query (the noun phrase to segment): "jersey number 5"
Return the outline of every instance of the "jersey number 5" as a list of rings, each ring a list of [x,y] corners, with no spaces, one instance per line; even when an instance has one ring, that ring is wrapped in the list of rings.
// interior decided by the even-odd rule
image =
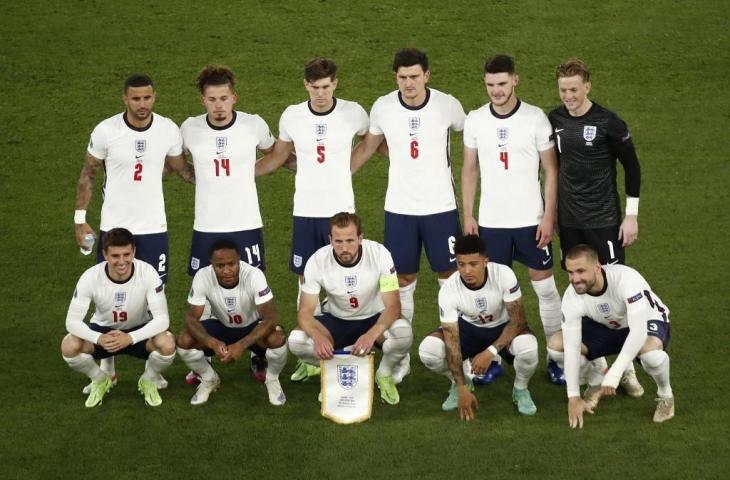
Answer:
[[[325,145],[321,144],[317,145],[316,149],[317,155],[317,162],[321,164],[322,163],[324,163],[325,159]]]

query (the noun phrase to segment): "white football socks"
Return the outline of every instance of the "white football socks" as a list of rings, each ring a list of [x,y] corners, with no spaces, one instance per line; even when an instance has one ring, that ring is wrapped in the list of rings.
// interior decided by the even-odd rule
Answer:
[[[414,293],[416,288],[417,280],[412,283],[406,286],[400,287],[399,291],[401,304],[401,318],[407,320],[411,324],[413,323],[414,309]]]
[[[205,356],[203,350],[191,349],[185,349],[178,347],[177,352],[180,357],[189,368],[200,376],[202,380],[211,381],[215,378],[215,373],[211,365]]]
[[[319,366],[319,361],[315,355],[314,348],[314,342],[303,330],[295,329],[291,331],[291,332],[288,338],[288,345],[289,351],[293,354],[300,360],[311,365]]]
[[[93,382],[98,382],[103,378],[105,374],[96,363],[92,355],[84,353],[81,353],[74,357],[69,357],[63,356],[63,358],[69,366],[72,369],[87,376]]]
[[[539,311],[545,334],[547,341],[552,335],[561,330],[561,299],[556,286],[554,276],[550,277],[542,280],[531,282],[534,290],[538,298],[539,306]]]
[[[392,375],[392,370],[408,353],[413,340],[413,335],[410,323],[403,319],[397,319],[384,334],[385,340],[382,347],[383,355],[377,371],[378,376],[388,376]]]
[[[666,398],[672,397],[673,394],[669,379],[670,369],[670,360],[668,354],[662,350],[653,350],[640,355],[640,360],[645,371],[655,380],[658,389],[657,393],[659,397]]]
[[[281,371],[282,371],[286,364],[288,351],[287,345],[285,342],[282,346],[275,348],[268,348],[265,355],[267,360],[266,381],[277,380]]]
[[[509,349],[514,353],[515,357],[513,364],[515,371],[514,389],[527,389],[529,381],[534,374],[538,364],[538,344],[536,338],[531,335],[519,335],[514,338]]]
[[[163,355],[157,351],[152,351],[146,361],[144,373],[141,375],[144,380],[155,381],[161,373],[169,367],[173,362],[176,353],[169,355]]]

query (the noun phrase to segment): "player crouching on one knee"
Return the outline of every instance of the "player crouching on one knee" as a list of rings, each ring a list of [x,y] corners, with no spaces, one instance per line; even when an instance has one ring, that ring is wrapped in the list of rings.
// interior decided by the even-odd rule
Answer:
[[[322,247],[311,256],[305,267],[298,317],[298,328],[292,331],[289,340],[291,350],[304,365],[318,365],[320,360],[332,359],[335,350],[351,349],[353,355],[365,356],[370,354],[374,346],[382,347],[383,355],[375,377],[383,402],[393,405],[398,404],[400,399],[393,372],[407,354],[412,343],[412,329],[409,322],[401,318],[400,299],[396,272],[391,254],[383,245],[363,238],[360,218],[354,213],[340,212],[330,219],[330,245]],[[315,314],[322,288],[327,294],[327,313]]]
[[[653,419],[658,424],[674,417],[674,399],[669,380],[669,357],[665,351],[670,339],[669,311],[642,276],[635,269],[619,264],[601,266],[596,248],[582,243],[569,249],[564,260],[570,283],[562,300],[563,330],[551,338],[548,347],[550,355],[561,364],[564,360],[567,386],[569,424],[571,428],[582,427],[584,410],[592,414],[602,395],[615,395],[623,370],[638,356],[644,369],[654,380],[658,386],[657,405]],[[605,373],[594,365],[599,358],[610,354],[618,354],[614,363]],[[581,399],[579,379],[582,370],[587,374],[588,388]]]
[[[101,404],[105,395],[113,386],[111,376],[100,369],[94,360],[112,357],[122,353],[146,359],[145,369],[138,382],[138,389],[149,406],[159,406],[162,402],[157,389],[156,381],[162,372],[172,364],[175,354],[175,339],[169,331],[169,317],[163,284],[156,270],[150,264],[135,259],[135,245],[133,236],[127,229],[114,228],[105,233],[103,253],[105,261],[90,268],[84,272],[78,282],[69,307],[66,322],[68,333],[62,341],[61,350],[64,359],[71,368],[89,377],[92,381],[85,405],[90,408]],[[92,301],[96,307],[89,324],[83,321]]]
[[[489,262],[482,239],[472,233],[456,240],[454,247],[458,271],[452,275],[440,289],[438,299],[441,327],[425,338],[419,346],[420,359],[427,368],[450,379],[451,383],[448,396],[441,406],[444,411],[458,410],[460,418],[467,421],[474,419],[477,400],[473,393],[471,375],[482,375],[489,367],[494,357],[499,354],[512,363],[515,369],[515,378],[512,397],[520,414],[533,416],[537,410],[528,390],[528,384],[538,364],[538,346],[536,338],[528,328],[521,296],[521,291],[514,272],[507,266]]]
[[[267,359],[266,384],[270,404],[280,406],[287,401],[279,381],[279,375],[286,363],[287,355],[286,335],[278,323],[278,316],[272,292],[262,271],[242,261],[238,247],[233,241],[224,238],[213,243],[210,253],[210,265],[199,270],[195,275],[188,298],[188,309],[186,315],[186,326],[177,339],[178,353],[188,367],[200,376],[200,383],[190,402],[194,405],[204,404],[220,384],[220,378],[205,357],[215,355],[221,362],[228,363],[238,361],[246,348]],[[212,317],[201,321],[206,301],[210,304]]]

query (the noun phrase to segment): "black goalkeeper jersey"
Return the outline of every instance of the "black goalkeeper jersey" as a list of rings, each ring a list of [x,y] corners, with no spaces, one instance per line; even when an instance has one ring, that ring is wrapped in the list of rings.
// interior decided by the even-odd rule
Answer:
[[[621,206],[616,183],[616,160],[621,161],[625,171],[625,189],[628,196],[639,197],[640,167],[626,123],[614,113],[593,102],[587,113],[579,117],[572,117],[563,105],[555,109],[548,116],[553,129],[553,138],[558,150],[559,170],[558,193],[558,220],[560,225],[572,228],[601,228],[619,225],[622,221]]]

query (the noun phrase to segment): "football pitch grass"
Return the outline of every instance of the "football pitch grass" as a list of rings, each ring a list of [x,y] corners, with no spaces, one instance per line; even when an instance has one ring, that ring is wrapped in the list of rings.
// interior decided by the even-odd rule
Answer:
[[[728,78],[730,58],[727,28],[730,6],[724,1],[674,2],[341,2],[308,0],[297,2],[231,2],[207,5],[202,2],[6,2],[0,22],[0,113],[4,159],[0,213],[2,296],[0,395],[2,410],[0,478],[207,478],[216,477],[299,478],[726,478],[728,467],[728,316],[727,245],[730,172]],[[68,302],[79,275],[94,262],[74,247],[72,218],[76,184],[89,134],[99,121],[121,110],[121,82],[131,71],[148,71],[158,86],[156,111],[178,122],[203,112],[194,85],[195,74],[206,62],[230,65],[238,75],[239,110],[262,115],[276,136],[279,116],[286,106],[306,100],[301,66],[316,54],[331,57],[339,65],[337,96],[359,102],[368,112],[375,98],[396,88],[389,66],[395,49],[416,45],[430,55],[433,87],[457,96],[467,112],[487,102],[480,71],[486,56],[503,51],[516,57],[520,98],[547,111],[559,103],[553,77],[553,67],[570,56],[584,57],[593,73],[592,99],[617,112],[629,123],[642,165],[640,239],[627,251],[627,263],[641,271],[672,312],[671,376],[677,404],[677,417],[663,425],[652,424],[655,385],[637,364],[637,372],[647,392],[640,400],[621,396],[603,401],[581,431],[568,430],[565,391],[548,383],[543,359],[529,387],[539,411],[534,417],[520,417],[510,399],[513,372],[476,392],[480,403],[476,421],[466,424],[439,409],[449,385],[425,369],[417,359],[417,344],[438,322],[436,278],[423,262],[416,295],[412,373],[400,387],[401,403],[393,407],[374,401],[373,417],[363,425],[339,426],[319,416],[318,383],[291,384],[292,357],[281,378],[289,402],[279,409],[269,405],[264,387],[247,375],[248,361],[217,367],[224,384],[204,407],[189,406],[193,389],[182,381],[187,370],[179,357],[165,375],[170,382],[159,408],[146,408],[135,387],[143,363],[127,356],[118,361],[119,382],[99,408],[85,409],[81,390],[86,380],[66,366],[58,353]],[[288,270],[293,174],[282,170],[257,181],[266,243],[267,274],[285,329],[295,326],[295,278]],[[185,271],[193,218],[193,188],[174,176],[164,179],[171,259],[168,300],[174,332],[181,330],[190,280]],[[376,156],[353,178],[357,204],[367,237],[381,242],[387,160]],[[517,266],[531,327],[541,333],[536,301],[523,267]],[[101,179],[97,181],[89,213],[90,224],[98,229]],[[452,136],[452,156],[457,187],[461,163],[461,135]],[[567,283],[564,272],[555,271],[561,293]]]

